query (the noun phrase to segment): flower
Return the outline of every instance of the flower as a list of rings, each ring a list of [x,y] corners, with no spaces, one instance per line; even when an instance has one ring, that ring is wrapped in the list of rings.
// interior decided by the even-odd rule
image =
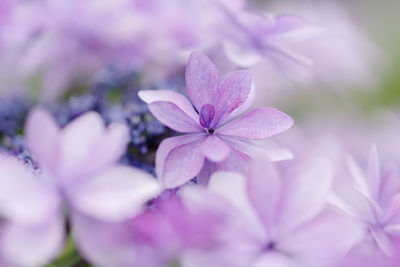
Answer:
[[[61,249],[64,237],[60,197],[54,189],[51,184],[47,182],[43,176],[39,176],[12,157],[0,155],[0,212],[1,216],[0,230],[1,234],[0,241],[0,262],[1,266],[42,266],[57,256]]]
[[[238,119],[231,120],[251,106],[251,100],[249,96],[251,89],[251,79],[249,71],[243,70],[228,73],[219,78],[217,69],[207,57],[198,52],[192,52],[186,70],[186,90],[192,104],[184,96],[172,91],[164,90],[153,91],[147,90],[139,92],[140,98],[148,104],[151,113],[162,123],[170,128],[186,135],[166,139],[160,144],[156,158],[156,173],[166,188],[172,188],[182,185],[203,171],[202,175],[215,169],[226,169],[230,170],[237,168],[249,159],[253,145],[247,141],[264,139],[287,130],[292,126],[293,120],[286,114],[273,108],[257,108]]]
[[[126,166],[118,165],[117,161],[125,151],[127,140],[127,128],[121,124],[112,124],[106,129],[101,118],[96,112],[89,112],[72,121],[63,129],[59,128],[52,117],[44,109],[37,108],[32,111],[28,117],[25,129],[28,145],[43,173],[43,189],[38,186],[38,190],[47,189],[54,198],[50,202],[54,205],[59,207],[66,205],[70,214],[73,218],[72,229],[80,226],[75,223],[81,217],[88,217],[98,220],[116,224],[129,218],[141,211],[145,203],[160,192],[160,187],[157,181],[150,175],[138,169]],[[46,211],[46,222],[56,221],[59,225],[51,231],[55,235],[62,235],[64,222],[60,213]],[[15,194],[14,198],[18,200],[19,196]]]
[[[245,240],[254,246],[253,259],[249,266],[257,267],[278,266],[326,266],[338,260],[359,240],[360,234],[356,224],[341,214],[327,207],[327,202],[333,178],[329,161],[322,158],[316,158],[309,162],[304,162],[287,170],[286,175],[282,176],[264,159],[257,158],[252,168],[252,173],[247,177],[237,173],[227,172],[217,172],[211,178],[208,186],[211,192],[217,193],[234,204],[244,221],[243,227],[247,232],[249,237]]]
[[[398,245],[400,241],[399,237],[400,233],[400,179],[396,168],[392,167],[383,175],[381,175],[379,159],[376,147],[371,148],[368,160],[367,172],[363,172],[358,164],[350,157],[347,160],[348,169],[352,179],[353,187],[348,191],[352,194],[346,194],[340,191],[333,195],[331,202],[342,211],[359,223],[359,227],[365,230],[365,237],[362,242],[374,247],[377,245],[383,253],[390,257],[394,257],[399,248]]]
[[[199,267],[203,266],[218,267],[245,267],[248,261],[246,247],[241,246],[240,229],[236,228],[237,223],[240,219],[233,206],[220,196],[209,191],[204,187],[190,185],[179,189],[178,194],[158,198],[144,211],[122,224],[118,224],[96,220],[81,216],[75,222],[78,241],[90,261],[97,266],[143,266],[150,267],[173,266],[177,265]]]

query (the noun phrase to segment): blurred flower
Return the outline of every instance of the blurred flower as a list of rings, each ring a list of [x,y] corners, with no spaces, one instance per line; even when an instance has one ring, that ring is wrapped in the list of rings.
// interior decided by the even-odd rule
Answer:
[[[264,139],[287,130],[292,126],[293,121],[288,115],[272,108],[257,108],[240,118],[230,122],[231,119],[245,111],[251,104],[250,92],[251,88],[251,80],[250,73],[246,71],[237,71],[226,74],[220,79],[216,68],[207,57],[198,52],[194,52],[191,56],[186,71],[186,90],[194,106],[183,96],[172,91],[140,91],[139,96],[149,105],[149,109],[156,118],[172,129],[187,134],[182,136],[174,137],[163,141],[158,149],[156,161],[156,172],[166,188],[172,188],[182,185],[197,175],[201,171],[210,172],[214,168],[231,170],[236,169],[250,158],[249,152],[252,146],[248,141]]]
[[[238,208],[242,217],[247,220],[245,228],[254,247],[253,261],[251,266],[337,266],[333,263],[341,258],[359,239],[361,234],[357,229],[357,225],[353,223],[345,217],[327,207],[327,202],[332,182],[332,170],[328,161],[318,158],[287,169],[284,176],[280,177],[276,170],[263,159],[257,159],[256,164],[251,166],[252,174],[246,177],[240,174],[227,172],[219,172],[214,174],[211,179],[209,185],[210,190],[223,196]]]
[[[48,182],[44,176],[38,175],[27,168],[15,159],[0,154],[0,211],[1,217],[0,230],[1,234],[0,241],[0,260],[1,266],[43,266],[58,255],[61,250],[64,237],[64,225],[62,219],[62,208],[60,204],[60,196],[55,189],[52,184]]]
[[[400,192],[400,181],[399,176],[395,167],[390,168],[384,175],[381,175],[380,165],[376,147],[373,147],[370,152],[367,169],[364,173],[352,158],[348,158],[348,167],[353,183],[353,190],[348,190],[347,194],[339,191],[332,199],[332,203],[346,214],[353,218],[360,224],[360,228],[365,228],[365,237],[363,241],[372,246],[376,244],[386,255],[392,257],[397,255],[399,241],[400,229],[400,212],[399,208]]]
[[[123,226],[100,221],[87,217],[80,217],[77,230],[78,242],[85,253],[94,264],[102,266],[141,266],[152,267],[171,266],[175,265],[197,267],[205,266],[220,267],[245,267],[247,262],[246,249],[240,241],[236,226],[240,218],[229,203],[217,195],[209,192],[203,187],[193,185],[185,188],[177,194],[163,199],[159,199],[145,211],[134,218],[125,222]],[[95,236],[97,239],[83,238],[86,236]]]
[[[0,7],[1,20],[6,20],[0,27],[0,64],[2,82],[11,85],[27,80],[31,85],[39,85],[40,97],[46,99],[53,99],[74,85],[86,85],[96,71],[105,66],[116,66],[123,69],[136,69],[154,76],[171,73],[181,68],[189,52],[195,47],[204,49],[216,43],[224,25],[228,23],[222,9],[237,13],[242,7],[242,1],[178,0],[163,1],[155,0],[148,1],[136,0],[90,0],[82,2],[78,0],[64,1],[51,0],[35,1],[6,1]],[[79,15],[79,22],[75,19]],[[48,16],[43,16],[44,11]]]
[[[145,202],[157,195],[160,190],[158,183],[148,174],[138,169],[117,165],[117,161],[125,151],[127,130],[123,125],[114,124],[105,129],[102,120],[99,115],[93,112],[85,114],[67,125],[64,129],[60,129],[49,114],[41,109],[35,109],[30,113],[26,126],[26,134],[29,146],[42,171],[41,182],[19,183],[18,178],[27,180],[26,175],[20,178],[14,174],[10,176],[6,165],[4,170],[0,168],[0,173],[6,175],[1,186],[10,202],[14,201],[10,211],[20,211],[21,216],[29,216],[30,207],[37,202],[28,203],[20,202],[21,194],[14,194],[12,190],[7,189],[32,191],[27,196],[38,194],[42,196],[47,203],[35,208],[47,215],[43,217],[43,231],[50,231],[51,251],[61,246],[62,238],[53,239],[64,235],[64,226],[61,206],[67,205],[69,211],[76,216],[91,216],[97,219],[112,222],[119,222],[131,217],[142,209]],[[8,240],[14,250],[26,248],[26,244],[20,243],[16,244]],[[17,177],[14,182],[7,181],[7,177]],[[54,212],[49,207],[58,207],[58,213]],[[38,233],[34,231],[34,238],[38,238]],[[25,233],[21,233],[21,238],[25,237]],[[46,259],[36,259],[45,262]],[[17,185],[21,186],[20,190]]]

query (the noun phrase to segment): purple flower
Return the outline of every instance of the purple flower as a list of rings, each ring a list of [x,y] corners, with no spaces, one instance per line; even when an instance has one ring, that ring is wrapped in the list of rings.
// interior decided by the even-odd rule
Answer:
[[[288,115],[273,108],[257,108],[237,119],[233,119],[252,105],[249,96],[251,89],[251,80],[250,73],[245,70],[228,73],[219,78],[217,69],[207,57],[198,52],[194,52],[190,57],[186,71],[186,90],[192,104],[183,96],[175,92],[166,90],[152,91],[139,91],[139,97],[147,103],[151,112],[159,121],[172,129],[187,134],[167,139],[162,142],[157,152],[156,161],[156,173],[166,188],[172,188],[182,185],[197,175],[204,176],[214,169],[230,170],[239,168],[246,161],[250,159],[250,150],[255,147],[248,141],[264,139],[287,130],[292,126],[293,121]]]
[[[23,168],[10,160],[6,161],[2,159],[0,163],[0,206],[7,219],[2,230],[1,240],[2,244],[0,259],[21,261],[16,265],[29,266],[45,263],[50,259],[55,256],[62,244],[64,235],[63,206],[67,206],[70,213],[76,218],[83,216],[88,216],[97,220],[113,223],[117,223],[133,216],[141,210],[146,202],[160,192],[160,187],[155,179],[141,170],[115,164],[125,150],[127,139],[127,130],[125,126],[120,124],[112,124],[106,129],[98,113],[90,112],[79,117],[62,129],[58,127],[54,120],[46,111],[37,108],[30,113],[25,129],[28,144],[42,171],[42,175],[38,178],[24,172]],[[72,229],[79,226],[72,224]]]
[[[367,169],[364,173],[359,166],[352,158],[348,158],[348,169],[351,175],[354,188],[350,188],[349,194],[345,194],[341,191],[334,195],[331,202],[333,204],[360,224],[360,228],[366,228],[364,242],[374,247],[378,246],[382,252],[391,257],[398,255],[400,240],[400,179],[396,168],[391,168],[382,176],[380,172],[380,165],[376,146],[370,150]]]
[[[219,195],[211,193],[204,187],[192,185],[186,187],[175,196],[157,201],[157,205],[148,209],[122,224],[118,224],[96,220],[83,216],[75,219],[77,242],[81,245],[81,249],[92,263],[98,266],[144,266],[149,267],[172,266],[176,265],[198,267],[206,266],[215,267],[245,267],[248,261],[246,247],[241,245],[240,233],[236,227],[239,218],[232,205]]]
[[[258,159],[252,167],[252,173],[246,177],[240,174],[229,172],[217,172],[212,176],[208,187],[213,192],[221,195],[234,204],[244,221],[244,228],[248,234],[248,238],[243,240],[254,246],[252,263],[246,266],[258,267],[265,266],[327,266],[327,263],[333,263],[346,253],[359,238],[360,234],[356,224],[339,213],[327,208],[327,202],[333,178],[329,161],[319,158],[309,162],[304,162],[287,170],[282,178],[269,163],[262,159]]]

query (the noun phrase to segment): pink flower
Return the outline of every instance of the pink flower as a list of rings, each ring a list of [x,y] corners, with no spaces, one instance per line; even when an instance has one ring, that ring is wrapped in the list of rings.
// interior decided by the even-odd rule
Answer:
[[[187,100],[184,96],[172,91],[163,90],[155,91],[139,91],[139,97],[147,103],[152,114],[161,122],[172,129],[185,134],[180,136],[167,139],[162,142],[157,152],[156,161],[156,173],[166,188],[178,187],[197,175],[204,177],[215,169],[232,170],[238,168],[250,159],[251,151],[255,146],[249,141],[264,139],[287,130],[292,126],[293,121],[288,115],[273,108],[257,108],[237,119],[231,120],[247,109],[251,104],[250,92],[251,88],[251,80],[250,73],[245,70],[228,73],[219,78],[217,69],[207,57],[198,52],[194,52],[190,57],[186,71],[186,90],[191,102]]]
[[[270,164],[264,160],[260,160],[252,167],[253,173],[247,177],[240,174],[228,172],[217,172],[210,178],[209,189],[213,192],[218,193],[234,204],[245,221],[244,228],[250,237],[246,240],[254,246],[253,262],[247,266],[259,267],[263,266],[327,266],[328,263],[335,267],[334,262],[346,253],[359,238],[360,234],[355,223],[338,213],[326,207],[327,202],[332,182],[332,172],[329,162],[321,158],[290,168],[282,178]]]
[[[333,196],[332,203],[346,214],[353,218],[360,224],[360,228],[365,228],[365,237],[363,241],[372,246],[376,245],[388,256],[394,256],[398,255],[400,240],[400,181],[397,169],[393,168],[389,169],[383,176],[380,172],[380,165],[376,147],[373,147],[370,152],[367,169],[364,173],[357,163],[351,158],[348,159],[348,168],[352,178],[353,188],[349,188],[347,195],[340,192]]]

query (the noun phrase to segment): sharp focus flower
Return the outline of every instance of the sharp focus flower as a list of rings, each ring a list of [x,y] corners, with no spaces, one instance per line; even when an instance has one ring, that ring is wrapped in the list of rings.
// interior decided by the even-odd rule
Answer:
[[[345,195],[340,193],[333,195],[332,202],[337,207],[360,223],[360,228],[365,228],[366,237],[363,241],[368,243],[368,240],[374,240],[373,244],[375,244],[388,256],[394,256],[399,249],[400,239],[400,180],[396,169],[392,168],[382,176],[380,170],[380,165],[376,147],[373,147],[370,152],[368,162],[367,172],[363,172],[356,162],[352,158],[348,158],[348,168],[353,180],[353,189],[350,195]]]
[[[341,214],[327,208],[327,202],[333,177],[329,162],[323,159],[317,159],[310,163],[306,163],[289,171],[284,177],[280,177],[276,171],[263,160],[259,161],[252,169],[252,174],[246,177],[240,174],[228,172],[218,172],[212,176],[209,185],[209,189],[223,196],[236,206],[246,221],[244,227],[251,238],[247,239],[254,247],[253,261],[249,266],[257,267],[294,266],[329,266],[346,253],[359,238],[360,234],[356,225]]]
[[[112,124],[106,129],[101,118],[96,112],[89,112],[79,117],[70,123],[64,128],[60,129],[51,116],[45,111],[41,109],[35,109],[29,115],[25,129],[29,147],[43,173],[42,188],[38,185],[31,183],[36,187],[32,187],[21,182],[21,189],[12,183],[2,183],[2,188],[8,185],[15,186],[15,190],[32,190],[31,194],[42,194],[44,204],[34,209],[44,210],[43,222],[48,224],[56,221],[59,225],[50,229],[44,228],[51,226],[44,225],[43,231],[53,231],[52,235],[59,236],[63,234],[63,222],[61,214],[52,211],[48,206],[60,207],[65,205],[74,217],[87,216],[107,222],[117,223],[133,216],[140,211],[145,203],[160,192],[160,188],[156,180],[142,170],[115,164],[125,151],[127,140],[127,130],[123,124]],[[29,207],[36,204],[31,202],[28,206],[19,201],[21,194],[9,194],[10,203],[15,201],[15,211],[21,210],[21,216],[28,216]],[[15,183],[21,179],[28,179],[21,175],[14,175]],[[16,245],[25,248],[20,243]],[[49,193],[43,193],[46,189]],[[1,168],[1,173],[5,172]],[[72,225],[73,230],[76,225]]]
[[[156,173],[161,179],[165,187],[170,188],[180,186],[202,172],[201,177],[214,169],[231,170],[237,168],[249,159],[252,146],[248,141],[264,139],[287,130],[292,126],[293,120],[286,114],[273,108],[257,108],[237,119],[231,120],[247,109],[252,104],[249,96],[251,89],[251,80],[250,73],[245,70],[228,73],[219,78],[217,69],[207,57],[198,52],[193,52],[190,58],[186,70],[186,89],[191,102],[176,92],[164,90],[154,91],[140,91],[139,96],[147,103],[152,114],[161,122],[170,128],[187,135],[170,138],[163,141],[157,151],[156,164]]]

